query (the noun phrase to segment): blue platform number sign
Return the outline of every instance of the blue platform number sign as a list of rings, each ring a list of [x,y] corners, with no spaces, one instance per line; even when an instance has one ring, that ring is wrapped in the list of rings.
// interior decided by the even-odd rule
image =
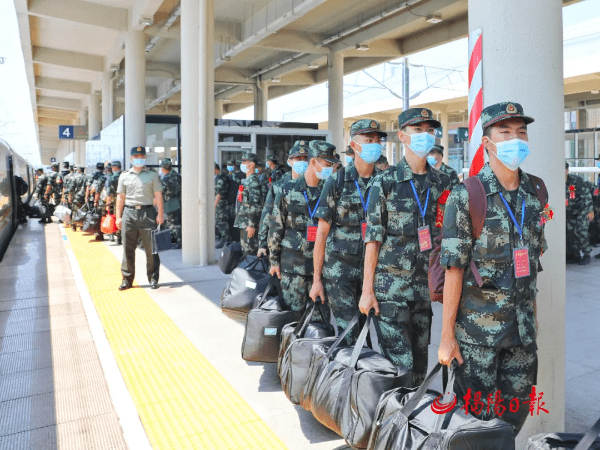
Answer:
[[[60,125],[59,128],[59,139],[74,139],[74,126],[70,125]]]

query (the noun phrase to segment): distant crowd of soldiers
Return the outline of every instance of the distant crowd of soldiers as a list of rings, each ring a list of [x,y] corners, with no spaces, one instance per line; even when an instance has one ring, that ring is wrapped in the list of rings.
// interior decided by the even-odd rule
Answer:
[[[122,163],[118,159],[107,163],[99,162],[95,163],[95,171],[91,174],[85,174],[86,167],[82,165],[72,165],[68,162],[63,162],[63,170],[59,171],[59,164],[54,162],[51,166],[51,173],[45,174],[43,168],[37,168],[36,173],[37,179],[35,193],[37,198],[45,208],[40,223],[50,223],[55,208],[60,204],[67,206],[71,211],[71,218],[81,207],[88,211],[93,211],[100,216],[100,222],[106,214],[115,214],[116,197],[119,178],[122,173]],[[160,173],[165,209],[165,223],[171,231],[175,248],[181,248],[181,175],[172,169],[172,162],[170,158],[164,158],[161,163]],[[121,230],[117,230],[114,234],[110,234],[110,240],[122,244]],[[95,239],[99,241],[104,240],[104,232],[98,227],[94,229]],[[75,231],[82,227],[82,223],[73,221],[64,224]]]

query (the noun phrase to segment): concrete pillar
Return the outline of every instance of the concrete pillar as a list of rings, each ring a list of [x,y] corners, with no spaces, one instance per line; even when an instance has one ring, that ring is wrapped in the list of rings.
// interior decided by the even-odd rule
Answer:
[[[77,164],[80,164],[86,166],[86,140],[76,140],[76,158]],[[83,106],[79,113],[79,125],[85,126],[88,124],[86,110],[86,106]],[[88,128],[88,138],[89,136],[89,126]]]
[[[549,192],[549,201],[555,212],[555,219],[546,225],[545,235],[550,249],[540,258],[544,271],[539,274],[537,282],[537,303],[540,331],[537,339],[539,363],[538,378],[538,392],[544,392],[543,401],[550,414],[529,417],[517,439],[517,448],[525,448],[526,437],[542,432],[563,430],[565,421],[565,218],[564,191],[564,119],[563,66],[555,62],[563,60],[562,0],[547,0],[541,9],[539,0],[505,0],[501,2],[469,2],[468,18],[470,33],[479,28],[483,29],[483,77],[484,107],[502,101],[514,101],[522,104],[526,114],[536,119],[528,128],[530,154],[521,168],[545,179]],[[510,20],[497,20],[501,17],[510,17]]]
[[[101,118],[100,103],[99,97],[94,91],[92,87],[92,91],[89,97],[89,137],[90,139],[99,134],[101,130],[101,126],[100,122]]]
[[[216,100],[214,104],[215,111],[214,116],[215,114],[215,119],[221,119],[223,118],[224,110],[224,102],[221,98],[220,100]]]
[[[444,165],[449,163],[449,125],[448,114],[443,111],[440,115],[439,120],[442,126],[442,132],[441,145],[444,147],[443,160]]]
[[[145,146],[146,139],[145,136],[145,36],[143,31],[133,30],[129,30],[126,35],[125,60],[125,145],[127,154],[130,148],[136,146]]]
[[[255,92],[254,111],[254,120],[259,120],[264,121],[268,120],[268,109],[267,105],[268,99],[268,84],[265,82],[257,81],[256,86]]]
[[[199,108],[198,101],[199,95],[200,21],[200,4],[195,0],[181,0],[181,53],[187,56],[181,60],[181,129],[182,139],[181,158],[183,163],[181,168],[182,176],[182,263],[196,265],[200,263],[199,254],[199,234],[197,226],[199,214],[198,187],[199,174],[197,172],[199,165],[199,135],[198,131],[199,119]]]
[[[387,137],[385,153],[387,159],[390,165],[394,165],[394,160],[393,153],[394,149],[393,140],[397,137],[394,134],[393,127],[394,123],[394,119],[391,119],[386,122],[386,131],[388,135]]]
[[[343,88],[344,60],[343,53],[332,53],[328,55],[328,125],[329,129],[332,133],[332,144],[338,147],[343,146],[344,140],[343,105]]]
[[[102,128],[104,128],[111,124],[114,120],[114,100],[113,89],[112,72],[104,72],[102,80]]]

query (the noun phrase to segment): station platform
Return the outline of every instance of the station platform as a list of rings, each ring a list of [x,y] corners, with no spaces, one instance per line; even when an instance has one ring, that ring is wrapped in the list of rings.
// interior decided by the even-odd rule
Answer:
[[[243,327],[220,312],[220,295],[228,277],[215,266],[198,267],[181,264],[181,250],[161,253],[160,289],[150,290],[145,275],[145,259],[142,249],[136,254],[136,287],[119,293],[122,247],[110,241],[98,242],[89,234],[74,232],[57,223],[42,225],[34,219],[19,227],[0,265],[0,449],[291,449],[340,450],[349,448],[341,438],[318,423],[309,412],[291,404],[282,392],[275,364],[247,363],[240,358]],[[598,301],[600,260],[593,259],[589,267],[567,266],[567,431],[580,432],[591,426],[600,414],[600,355],[598,351],[600,309]],[[441,324],[441,305],[434,304],[434,320],[429,364],[436,362]]]

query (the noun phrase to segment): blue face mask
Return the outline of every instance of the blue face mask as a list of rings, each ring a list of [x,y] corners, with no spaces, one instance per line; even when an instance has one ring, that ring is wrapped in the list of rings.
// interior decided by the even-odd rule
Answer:
[[[132,161],[132,165],[136,167],[144,167],[146,163],[146,160],[142,158],[133,158]]]
[[[227,166],[227,170],[230,172],[233,172],[234,171],[234,167],[232,166]]]
[[[496,149],[496,157],[510,170],[515,172],[529,154],[528,142],[520,139],[511,139],[511,140],[495,143]]]
[[[315,171],[317,178],[324,180],[328,178],[332,175],[333,171],[333,167],[325,167],[321,166],[317,161],[317,164],[322,168],[321,172]]]
[[[426,132],[419,133],[410,135],[411,141],[409,147],[418,157],[423,158],[427,156],[429,152],[433,147],[435,143],[435,136]]]
[[[241,166],[240,167],[242,172],[247,173],[248,173],[248,168],[246,164],[241,164]]]
[[[347,156],[346,154],[345,159],[346,163],[349,164],[349,163],[353,162],[354,158],[350,156]]]
[[[381,155],[382,151],[382,145],[378,143],[370,143],[366,144],[360,144],[362,149],[362,153],[357,153],[362,160],[369,164],[375,163]]]
[[[255,169],[255,173],[258,174],[259,172],[259,171],[256,167]]]
[[[436,165],[437,163],[437,161],[435,157],[433,156],[427,156],[427,161],[432,167]]]
[[[292,167],[293,171],[300,175],[304,173],[308,167],[308,162],[306,161],[297,161],[293,162]]]

